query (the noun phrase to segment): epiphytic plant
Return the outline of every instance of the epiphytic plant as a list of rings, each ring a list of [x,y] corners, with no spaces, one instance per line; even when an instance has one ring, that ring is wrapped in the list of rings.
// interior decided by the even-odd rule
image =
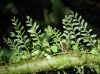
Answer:
[[[63,36],[65,36],[70,47],[70,49],[73,48],[71,49],[80,50],[84,48],[85,49],[91,48],[90,49],[98,47],[96,46],[97,40],[95,39],[96,37],[96,35],[92,34],[91,35],[92,29],[88,29],[87,26],[88,25],[87,22],[84,21],[84,19],[82,19],[82,16],[78,16],[78,13],[75,14],[69,15],[70,16],[65,16],[65,20],[64,18],[63,21],[64,27],[63,27],[65,30],[63,34]]]

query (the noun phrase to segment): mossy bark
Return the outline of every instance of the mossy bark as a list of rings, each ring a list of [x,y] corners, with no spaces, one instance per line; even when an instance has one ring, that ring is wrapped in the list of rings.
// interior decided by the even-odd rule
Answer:
[[[54,56],[50,59],[49,60],[45,58],[43,59],[38,59],[34,61],[26,62],[22,64],[15,64],[4,66],[0,66],[0,74],[22,74],[31,72],[35,72],[33,73],[44,71],[57,70],[65,68],[68,68],[74,66],[79,67],[83,65],[86,65],[86,63],[89,67],[91,64],[98,65],[100,64],[100,57],[99,53],[98,55],[89,54],[85,53],[78,53],[74,52],[76,53],[71,53],[60,55]]]

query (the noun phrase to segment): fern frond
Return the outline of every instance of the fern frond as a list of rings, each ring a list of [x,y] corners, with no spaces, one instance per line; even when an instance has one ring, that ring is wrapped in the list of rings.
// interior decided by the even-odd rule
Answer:
[[[37,31],[39,27],[39,24],[38,26],[36,22],[34,23],[32,19],[32,17],[31,19],[28,15],[26,18],[27,18],[26,25],[29,27],[28,32],[29,33],[32,40],[32,44],[34,49],[36,45],[40,45],[41,47],[39,35],[41,31],[40,29],[37,33]]]
[[[25,49],[26,49],[28,53],[29,51],[28,45],[29,39],[27,35],[25,35],[25,33],[24,26],[21,26],[21,22],[18,21],[18,19],[15,19],[15,16],[12,20],[12,24],[14,27],[14,32],[11,32],[10,35],[13,39],[14,37],[13,43],[15,43],[15,47],[16,45],[18,50]]]
[[[79,47],[80,45],[79,49],[81,46],[82,44],[82,47],[85,43],[86,45],[86,47],[93,47],[91,46],[96,47],[96,42],[97,42],[95,38],[96,36],[97,35],[93,35],[91,34],[92,30],[93,29],[89,29],[88,31],[87,26],[88,25],[87,22],[84,21],[84,19],[82,19],[82,16],[78,16],[78,13],[74,14],[68,16],[65,16],[65,20],[64,18],[63,21],[64,27],[63,27],[65,30],[63,34],[63,36],[65,36],[70,46],[72,43],[70,43],[74,41],[76,44],[77,42]]]
[[[62,35],[60,31],[55,28],[53,30],[53,28],[49,26],[46,28],[45,28],[44,32],[45,31],[44,35],[44,39],[46,39],[46,41],[50,44],[50,48],[48,48],[52,50],[51,51],[55,53],[56,51],[57,53],[59,48],[60,50],[60,45],[61,37]]]
[[[93,29],[87,29],[88,23],[84,21],[86,20],[82,19],[82,16],[78,17],[78,14],[76,12],[77,16],[74,17],[79,20],[77,21],[79,22],[81,26],[80,25],[81,29],[80,30],[82,38],[83,38],[83,42],[88,43],[86,45],[90,47],[96,47],[97,40],[96,39],[96,35],[95,34],[91,34],[92,30]]]
[[[60,43],[61,36],[61,32],[55,28],[53,29],[52,27],[48,26],[49,27],[45,28],[45,34],[47,41],[50,41],[48,42],[52,44],[56,44]]]

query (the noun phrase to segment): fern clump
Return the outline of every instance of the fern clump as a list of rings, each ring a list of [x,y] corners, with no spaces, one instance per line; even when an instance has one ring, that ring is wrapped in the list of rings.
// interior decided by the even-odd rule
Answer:
[[[82,19],[82,16],[78,16],[78,13],[74,14],[68,16],[65,16],[65,20],[64,18],[63,21],[64,27],[63,27],[65,30],[63,34],[64,38],[65,36],[70,47],[70,49],[78,50],[85,49],[90,49],[98,47],[97,46],[96,44],[97,42],[96,38],[95,40],[96,36],[97,35],[92,34],[94,35],[91,34],[92,30],[93,29],[87,29],[87,24],[88,26],[87,22],[84,21],[84,19]]]
[[[5,41],[12,51],[11,53],[12,53],[10,58],[11,62],[19,62],[20,60],[35,59],[38,57],[44,57],[44,56],[48,59],[50,59],[53,55],[62,54],[62,52],[67,52],[71,49],[77,51],[81,50],[82,51],[86,49],[88,49],[85,51],[90,51],[94,54],[98,52],[97,51],[96,49],[100,47],[99,44],[100,43],[99,39],[97,44],[96,35],[92,34],[92,29],[88,29],[87,26],[88,25],[81,16],[78,16],[77,12],[76,14],[72,14],[68,16],[65,16],[64,20],[63,18],[63,25],[64,23],[63,29],[64,27],[64,32],[62,33],[58,30],[55,28],[50,27],[52,26],[48,26],[44,29],[43,34],[39,28],[39,25],[35,22],[33,22],[32,17],[31,19],[28,15],[26,18],[27,18],[26,24],[27,28],[27,30],[24,29],[24,26],[21,25],[21,22],[17,21],[19,20],[14,17],[12,20],[12,23],[14,31],[10,33],[10,37],[8,38],[4,38]]]
[[[19,20],[14,17],[12,20],[13,30],[15,31],[11,32],[10,33],[10,37],[8,38],[4,38],[4,40],[10,48],[12,50],[11,59],[10,57],[11,61],[16,62],[20,61],[21,60],[30,59],[28,58],[33,58],[40,55],[47,56],[45,57],[50,58],[50,55],[54,54],[52,53],[57,53],[60,45],[60,41],[61,35],[60,31],[55,28],[53,30],[53,28],[49,26],[46,29],[45,27],[44,33],[41,33],[41,30],[39,30],[39,24],[38,26],[36,22],[34,23],[32,19],[32,17],[31,19],[28,15],[26,18],[27,18],[26,25],[28,29],[27,31],[23,28],[25,27],[21,25],[21,22],[17,21]]]

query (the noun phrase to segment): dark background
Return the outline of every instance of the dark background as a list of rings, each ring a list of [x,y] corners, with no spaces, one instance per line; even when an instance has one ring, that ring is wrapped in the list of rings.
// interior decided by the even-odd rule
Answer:
[[[26,19],[24,18],[28,15],[32,17],[32,18],[40,23],[41,28],[43,28],[47,26],[48,25],[52,25],[50,26],[56,27],[62,31],[63,31],[61,22],[64,17],[64,14],[65,16],[67,10],[65,9],[70,8],[72,11],[77,12],[81,15],[82,15],[85,20],[90,24],[92,25],[90,25],[94,30],[94,32],[98,35],[98,39],[100,34],[99,32],[100,26],[100,1],[98,0],[0,0],[0,46],[4,46],[3,37],[4,37],[8,36],[10,31],[12,31],[11,23],[11,19],[15,16],[21,21],[22,21],[22,24],[25,25],[25,21]],[[70,12],[70,11],[71,10],[67,11]]]

